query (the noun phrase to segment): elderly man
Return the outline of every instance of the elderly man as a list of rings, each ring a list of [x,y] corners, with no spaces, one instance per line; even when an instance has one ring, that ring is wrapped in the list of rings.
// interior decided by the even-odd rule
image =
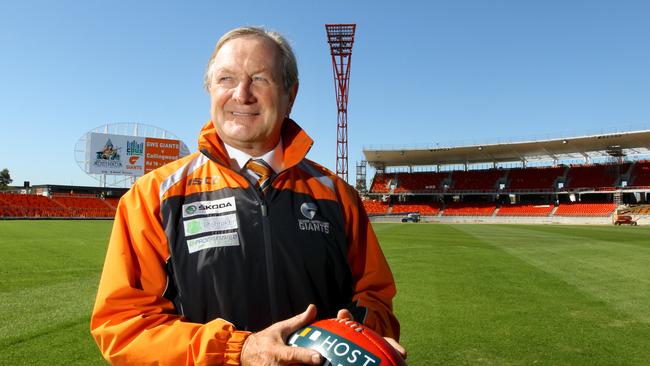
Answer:
[[[321,364],[321,357],[316,351],[285,346],[287,335],[319,317],[354,318],[381,333],[404,355],[404,349],[395,341],[399,336],[399,324],[392,311],[392,299],[396,292],[393,278],[355,190],[330,172],[305,157],[313,142],[289,116],[298,90],[298,73],[294,54],[285,39],[276,33],[249,27],[232,30],[219,39],[206,70],[205,86],[211,96],[211,121],[205,124],[199,138],[199,151],[141,177],[119,203],[91,322],[91,332],[105,358],[114,364],[199,365],[258,365]]]

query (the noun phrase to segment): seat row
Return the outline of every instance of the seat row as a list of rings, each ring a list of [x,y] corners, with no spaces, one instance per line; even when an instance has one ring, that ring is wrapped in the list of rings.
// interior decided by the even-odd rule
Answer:
[[[0,193],[0,217],[77,217],[81,218],[102,217],[113,217],[115,214],[116,201],[113,199],[107,201],[97,197],[81,196],[63,196],[59,195],[52,198],[40,195],[4,193]]]
[[[416,204],[400,203],[394,203],[392,206],[385,202],[373,200],[364,200],[364,206],[367,212],[372,215],[393,214],[413,212],[418,212],[422,215],[434,216],[439,215],[442,211],[442,216],[494,216],[496,211],[496,216],[549,216],[553,214],[553,216],[608,216],[612,214],[616,208],[616,204],[612,203],[561,203],[553,213],[555,207],[553,204],[505,204],[497,208],[496,204],[492,203],[449,203],[444,208],[438,205],[432,203],[428,204],[420,203]]]
[[[624,180],[627,187],[650,187],[650,161],[640,161],[632,163],[575,165],[567,166],[477,170],[441,172],[385,173],[377,173],[371,182],[370,193],[397,193],[408,192],[453,190],[457,191],[472,190],[494,191],[498,189],[511,190],[558,190],[557,183],[562,182],[565,189],[578,189],[585,188],[589,189],[614,188],[621,185]]]

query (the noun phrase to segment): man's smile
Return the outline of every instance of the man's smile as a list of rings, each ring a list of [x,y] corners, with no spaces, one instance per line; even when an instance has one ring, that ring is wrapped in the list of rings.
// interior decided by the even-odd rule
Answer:
[[[260,114],[257,112],[239,112],[231,111],[230,113],[234,116],[245,117],[247,117],[256,116]]]

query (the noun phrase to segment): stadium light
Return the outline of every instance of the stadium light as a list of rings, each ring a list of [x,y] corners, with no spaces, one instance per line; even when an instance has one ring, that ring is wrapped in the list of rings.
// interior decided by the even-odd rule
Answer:
[[[335,85],[337,108],[337,158],[336,171],[337,175],[347,182],[348,178],[348,135],[347,128],[348,124],[347,117],[350,70],[352,49],[355,37],[356,24],[325,24],[326,31],[331,54]]]

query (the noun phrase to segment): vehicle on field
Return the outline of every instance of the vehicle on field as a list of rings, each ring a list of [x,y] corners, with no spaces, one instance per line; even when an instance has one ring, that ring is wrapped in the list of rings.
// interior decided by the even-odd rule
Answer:
[[[410,213],[406,215],[408,216],[402,218],[401,221],[402,222],[404,223],[409,222],[416,222],[416,223],[420,221],[420,213]]]
[[[618,226],[623,225],[628,225],[637,226],[637,220],[634,220],[633,216],[628,214],[630,212],[618,212],[613,215],[613,216],[612,220],[614,225]]]

